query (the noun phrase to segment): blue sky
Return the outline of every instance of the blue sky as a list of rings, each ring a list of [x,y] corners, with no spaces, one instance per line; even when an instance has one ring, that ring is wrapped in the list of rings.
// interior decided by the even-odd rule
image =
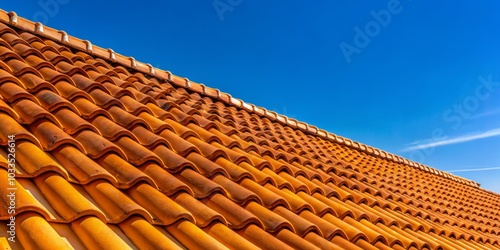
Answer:
[[[361,2],[357,1],[322,1],[319,5],[300,1],[224,0],[196,1],[156,1],[144,0],[140,2],[108,1],[45,0],[28,2],[11,0],[2,2],[2,9],[15,11],[21,16],[39,21],[101,46],[188,78],[219,89],[241,99],[317,126],[339,135],[412,159],[442,170],[462,171],[454,174],[479,182],[483,188],[500,193],[500,39],[498,35],[500,2],[491,0],[475,3],[471,1],[438,1],[431,3],[415,0]]]

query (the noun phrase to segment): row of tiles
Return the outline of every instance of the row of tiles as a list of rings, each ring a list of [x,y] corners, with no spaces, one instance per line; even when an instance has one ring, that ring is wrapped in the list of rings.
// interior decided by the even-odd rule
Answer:
[[[408,186],[407,190],[403,190],[406,192],[411,192],[415,189],[424,189],[423,194],[429,196],[419,199],[427,199],[436,200],[429,197],[430,195],[436,196],[436,190],[440,189],[440,192],[446,194],[442,197],[437,197],[440,199],[447,199],[446,195],[450,198],[457,198],[456,200],[444,201],[446,206],[451,206],[455,207],[454,203],[460,206],[470,206],[474,208],[478,208],[478,205],[481,206],[485,205],[485,203],[490,203],[486,206],[493,209],[495,205],[499,203],[495,202],[499,199],[494,196],[492,197],[497,199],[492,199],[491,195],[485,195],[474,193],[469,191],[467,196],[463,194],[467,191],[461,190],[453,190],[451,185],[447,188],[443,188],[443,185],[438,186],[434,183],[426,183],[425,178],[423,180],[421,172],[420,175],[416,177],[422,185],[416,183],[410,182],[409,185],[404,183],[402,184],[397,183],[397,186]],[[406,171],[402,170],[397,171],[405,174],[397,174],[397,175],[390,171],[386,171],[390,174],[386,174],[381,171],[379,170],[384,170],[379,167],[376,168],[372,168],[369,170],[377,173],[382,172],[382,175],[390,179],[395,177],[405,182],[412,179],[411,175],[406,174]],[[362,165],[366,170],[366,163],[360,162],[357,164]],[[363,173],[368,174],[369,172],[365,170]],[[498,214],[495,209],[493,214]],[[429,191],[424,190],[429,188]],[[317,154],[312,156],[314,158]],[[402,176],[407,178],[401,178]],[[460,201],[465,199],[466,197],[465,201]],[[377,171],[373,171],[374,169]]]
[[[99,220],[98,224],[111,223],[123,227],[139,220],[144,224],[169,227],[184,223],[191,224],[203,229],[211,228],[215,225],[235,231],[244,230],[257,226],[260,230],[264,229],[269,233],[280,234],[282,230],[287,230],[307,239],[307,235],[314,234],[331,241],[339,237],[347,240],[352,243],[360,244],[364,241],[374,244],[381,243],[391,247],[400,246],[407,248],[413,246],[420,248],[442,246],[451,248],[462,245],[447,238],[479,242],[487,246],[498,245],[498,241],[485,236],[470,236],[470,231],[454,226],[430,223],[416,217],[410,221],[400,218],[406,215],[401,212],[393,212],[376,206],[372,207],[348,201],[343,202],[333,197],[328,198],[316,193],[311,196],[302,191],[296,194],[296,199],[292,200],[294,194],[286,189],[278,189],[267,183],[264,188],[247,178],[240,183],[244,187],[254,191],[266,200],[269,195],[262,194],[265,189],[269,190],[286,198],[291,207],[269,204],[263,206],[253,198],[244,204],[237,204],[219,192],[203,199],[197,199],[185,191],[174,194],[171,199],[146,183],[139,183],[126,191],[120,191],[105,181],[95,181],[81,188],[68,183],[59,175],[50,173],[35,178],[33,183],[26,179],[18,180],[17,191],[17,209],[22,213],[36,212],[45,216],[62,215],[72,226],[86,220]],[[223,189],[233,194],[228,196],[235,199],[237,195],[242,196],[241,192],[235,193],[234,187]],[[212,180],[218,183],[231,182],[219,174]],[[434,241],[422,240],[424,234],[434,234],[438,238]],[[296,204],[301,201],[309,201],[310,207],[302,209]],[[1,183],[6,183],[7,174],[4,170],[0,175],[4,179]],[[92,242],[84,241],[86,247],[91,247]],[[168,231],[172,234],[179,234],[176,230]],[[81,235],[74,229],[79,236],[73,239],[82,239]],[[43,221],[51,221],[50,217],[45,217]],[[182,244],[188,244],[193,239],[189,239]],[[295,206],[296,211],[290,210]]]
[[[34,147],[34,145],[30,143],[28,143],[28,145],[31,144],[31,147]],[[77,151],[76,148],[75,151]],[[28,162],[30,162],[29,160]],[[22,147],[21,146],[21,148],[22,148]]]
[[[22,53],[27,54],[29,54],[25,51],[29,50],[25,48],[27,47],[26,45],[21,43],[17,43],[16,45],[20,45],[19,44],[23,45],[25,49],[22,51]],[[51,54],[55,54],[54,55],[56,54],[52,51],[47,49],[46,51],[45,49],[46,53],[48,51],[50,55]],[[38,44],[39,44],[39,42],[35,43]],[[46,47],[48,46],[43,45]],[[32,56],[34,55],[29,55]],[[65,50],[64,52],[66,52]]]
[[[30,111],[36,110],[36,115],[31,116],[31,122],[38,116],[45,116],[50,115],[38,106],[33,102],[29,100],[23,100],[14,105],[14,110],[19,110],[23,117],[30,117],[29,115],[22,111],[26,109]],[[61,119],[65,122],[66,129],[72,125],[67,126],[67,124],[74,121],[77,114],[76,114],[64,109],[57,113]],[[74,133],[86,127],[94,128],[89,123],[77,123],[78,127],[74,128],[70,128],[69,131]],[[113,137],[118,135],[122,132],[125,133],[121,127],[121,132],[119,128],[114,130],[108,128],[108,137]],[[109,119],[102,118],[101,127],[112,123]],[[143,114],[141,118],[149,118],[149,120],[154,119],[153,117],[147,114]],[[116,116],[120,115],[120,109],[114,109],[118,114],[114,115]],[[87,104],[92,104],[87,101],[81,100],[81,102],[85,102]],[[161,129],[161,125],[156,127],[156,129],[160,127]],[[95,127],[93,131],[98,131]],[[53,122],[57,119],[52,119]],[[73,111],[77,110],[76,107]],[[54,144],[53,147],[58,144]],[[152,130],[155,132],[155,129]],[[51,95],[47,93],[47,95]]]
[[[116,53],[111,49],[104,49],[97,46],[93,46],[89,41],[85,41],[75,37],[69,36],[66,32],[55,30],[49,27],[45,27],[39,23],[35,23],[17,16],[15,12],[8,13],[0,10],[0,21],[6,24],[51,40],[46,42],[61,51],[70,47],[77,51],[85,51],[93,56],[105,59],[126,67],[166,81],[167,80],[173,83],[177,86],[220,100],[234,107],[249,111],[253,113],[272,120],[310,133],[321,138],[331,140],[340,144],[355,148],[374,156],[409,165],[437,175],[444,176],[449,179],[475,187],[480,187],[477,183],[440,171],[431,168],[373,148],[327,132],[316,127],[277,114],[251,104],[246,103],[241,100],[233,98],[228,94],[201,84],[192,82],[188,79],[179,77],[169,72],[154,68],[153,66],[136,61],[133,57],[126,57]],[[0,33],[9,32],[14,33],[16,32],[7,26],[0,23]],[[66,46],[62,46],[51,41],[61,42]]]
[[[277,205],[284,205],[295,213],[307,209],[314,210],[310,204],[292,194],[302,192],[306,195],[318,195],[335,198],[344,201],[351,201],[357,204],[366,204],[370,206],[387,207],[397,210],[402,210],[433,221],[450,223],[454,221],[453,215],[446,215],[431,211],[425,212],[417,210],[422,207],[412,202],[410,197],[405,197],[410,207],[387,200],[388,196],[365,189],[361,192],[355,189],[351,189],[346,185],[338,186],[332,183],[324,184],[316,179],[311,181],[302,176],[295,177],[284,171],[277,173],[268,168],[262,169],[260,174],[266,177],[257,179],[248,171],[246,175],[236,174],[229,174],[225,169],[234,172],[248,170],[258,173],[250,164],[243,162],[238,166],[224,158],[220,158],[214,162],[220,164],[216,165],[200,155],[192,153],[186,158],[192,160],[194,166],[200,169],[209,165],[227,167],[221,171],[193,171],[193,168],[186,168],[177,173],[171,174],[159,165],[154,163],[143,164],[138,170],[117,155],[112,153],[103,156],[95,162],[85,156],[75,148],[71,146],[64,146],[55,155],[56,159],[60,159],[61,165],[53,161],[49,164],[51,159],[30,142],[21,142],[17,147],[21,166],[34,162],[41,164],[40,174],[46,172],[54,172],[54,167],[70,173],[77,173],[81,172],[94,173],[92,181],[97,180],[115,184],[109,186],[125,188],[140,183],[146,183],[168,194],[184,191],[197,198],[205,198],[217,192],[224,193],[240,204],[245,204],[252,200],[271,208]],[[491,225],[491,230],[475,223],[463,223],[456,224],[471,229],[498,234],[498,230],[494,229],[496,225]],[[330,174],[335,179],[340,180],[344,183],[365,184]],[[47,214],[47,219],[61,220],[63,218],[55,218],[43,208],[39,210]],[[335,213],[340,216],[344,216],[349,210],[344,208]],[[70,220],[79,214],[73,211],[64,220]],[[119,174],[120,180],[115,179],[110,173]],[[35,180],[46,178],[46,174],[35,177]],[[214,178],[212,182],[198,172]],[[29,200],[26,206],[38,207]],[[274,192],[256,187],[263,185]],[[380,221],[380,216],[374,216],[372,221]],[[29,193],[41,193],[31,185],[34,190]],[[38,181],[37,186],[44,186],[42,181]],[[288,180],[288,185],[276,183],[281,180],[284,184]],[[283,193],[278,189],[286,189],[288,193]],[[326,208],[322,208],[318,213],[323,213]],[[72,180],[66,174],[66,181]],[[121,219],[115,216],[114,222]],[[7,218],[6,210],[2,214]],[[125,183],[120,186],[115,183]],[[54,193],[56,197],[62,195]],[[366,215],[362,213],[358,218]],[[26,157],[29,151],[31,155]],[[30,157],[36,154],[36,158]],[[388,223],[394,223],[390,219]],[[238,181],[240,186],[236,185]]]
[[[104,100],[98,104],[104,109],[112,105],[108,104],[111,103]],[[50,142],[53,144],[47,143],[47,146],[49,147],[41,147],[43,148],[50,151],[50,146],[53,146],[57,143],[55,142]],[[177,96],[172,96],[173,100],[180,100],[188,98],[188,97],[184,95],[186,97],[184,98],[180,98],[178,94]],[[224,130],[223,127],[224,126],[219,126],[223,128],[222,129],[218,127],[213,131],[217,131]],[[218,136],[222,137],[222,135],[228,135],[226,134],[231,133],[233,132],[225,131],[226,132],[225,134],[223,133],[220,135]],[[186,118],[183,119],[179,119],[176,121],[181,122],[185,122]],[[97,98],[100,96],[103,96],[102,93],[98,92],[101,95],[97,95],[96,99]],[[97,153],[98,154],[93,156],[96,157],[102,152],[97,152]],[[81,150],[82,148],[80,147],[73,147]],[[125,155],[126,157],[126,154],[122,154],[119,155],[123,157]],[[182,114],[179,114],[176,118],[180,118],[178,116],[182,116]],[[96,103],[94,99],[87,99],[89,100],[93,100],[95,104]],[[136,111],[132,110],[129,110],[129,112],[131,111],[132,113]],[[135,162],[137,163],[132,163],[135,164],[139,164],[139,162]],[[74,141],[71,143],[69,144],[73,145]],[[189,114],[187,115],[184,113],[185,116],[189,116]],[[59,146],[63,145],[62,143],[57,146]],[[81,111],[78,108],[76,110]],[[201,123],[198,123],[198,125],[201,125]],[[181,151],[175,151],[178,152],[183,152]],[[303,138],[298,138],[301,139],[302,139],[303,142]],[[269,168],[264,168],[267,169],[271,169]],[[76,111],[75,110],[72,110],[72,111]],[[101,132],[100,130],[97,131]],[[24,66],[23,70],[25,68]],[[71,111],[71,109],[69,109],[70,111]],[[226,138],[225,138],[226,140],[228,139]],[[262,169],[264,169],[263,166]],[[286,182],[287,181],[283,182],[286,183]],[[292,184],[288,185],[291,186],[291,185]],[[119,109],[114,109],[117,110]],[[115,117],[110,117],[113,118]],[[131,142],[133,141],[128,141]],[[51,78],[50,80],[52,80]],[[178,108],[177,110],[179,110]],[[46,121],[45,123],[47,123]],[[39,126],[38,124],[37,126]],[[48,124],[47,126],[49,126]],[[44,130],[43,128],[42,130]],[[256,134],[258,134],[257,132]],[[234,133],[233,135],[235,135]],[[124,136],[123,138],[125,138]],[[224,143],[223,141],[222,143]],[[78,145],[77,143],[76,145]],[[53,149],[55,149],[54,147]],[[83,152],[85,152],[84,150]],[[238,153],[240,153],[239,151]],[[123,72],[122,73],[123,75]],[[50,107],[49,108],[50,110]],[[175,129],[174,130],[175,132]],[[200,150],[201,152],[201,149]]]
[[[295,177],[303,178],[302,183],[300,180],[296,183],[288,181],[282,178],[278,179],[274,178],[260,178],[259,182],[264,183],[268,180],[270,180],[274,183],[284,183],[283,185],[290,183],[294,185],[288,185],[289,189],[297,191],[303,189],[311,193],[311,190],[320,190],[321,193],[326,194],[332,193],[334,191],[326,191],[318,186],[317,184],[311,183],[311,179],[322,182],[333,182],[340,186],[344,185],[347,187],[360,189],[360,185],[364,191],[366,190],[370,193],[374,194],[377,192],[363,184],[358,182],[358,183],[351,184],[352,181],[348,180],[336,175],[321,178],[321,176],[314,173],[308,175],[304,174],[308,179],[300,175],[305,172],[304,170],[310,170],[300,165],[296,165],[303,168],[303,170],[284,163],[283,161],[279,162],[269,157],[266,158],[269,162],[274,163],[269,169],[276,171],[280,171],[285,167],[287,167],[286,171],[291,173],[295,176],[293,177],[287,173],[287,179],[292,179]],[[231,175],[228,171],[219,166],[214,165],[211,169],[206,167],[210,165],[207,160],[201,157],[197,154],[191,154],[194,150],[195,146],[191,145],[192,150],[179,150],[177,145],[174,150],[178,153],[181,152],[187,152],[187,159],[182,160],[180,156],[176,166],[171,164],[168,169],[175,172],[182,168],[190,166],[194,169],[210,175],[219,172],[223,173],[227,176]],[[202,141],[193,137],[190,137],[189,141],[196,143],[201,149],[198,153],[203,152],[205,157],[212,159],[216,159],[220,158],[219,162],[230,160],[237,162],[244,161],[241,159],[248,159],[244,162],[260,165],[264,168],[263,162],[254,160],[253,162],[243,155],[232,152],[234,157],[228,157],[225,152],[231,153],[226,147],[224,152],[220,149],[225,147],[216,142],[212,142],[218,147],[213,146],[209,147],[210,145],[202,142]],[[26,152],[36,152],[37,150],[35,145],[31,143],[19,145],[19,155],[21,155],[20,161],[23,163],[26,162],[26,166],[29,166],[27,171],[20,167],[21,172],[20,175],[27,174],[35,174],[40,170],[39,167],[43,165],[47,167],[49,166],[56,170],[61,168],[58,164],[49,160],[33,158],[36,154],[30,154],[29,158],[21,157],[29,154]],[[161,158],[159,159],[154,154],[144,157],[147,153],[137,155],[137,150],[132,154],[130,150],[125,153],[119,149],[125,150],[132,148],[138,149],[141,146],[128,137],[122,137],[117,140],[118,146],[114,146],[117,150],[113,151],[116,153],[123,152],[117,155],[124,157],[128,157],[132,164],[142,164],[151,160],[161,164],[165,166]],[[158,145],[154,147],[153,152],[161,152],[161,155],[175,155],[169,148],[164,145]],[[129,185],[135,181],[139,180],[143,176],[125,180],[114,180],[117,186],[124,185]],[[236,180],[241,179],[245,174],[249,174],[245,171],[233,172],[231,174]],[[109,148],[101,150],[90,156],[95,158],[113,150]],[[91,138],[90,141],[99,141],[95,134],[91,136],[92,133],[88,131],[83,131],[82,135],[88,134],[87,138]],[[92,177],[80,174],[78,179],[84,183],[89,181]],[[55,154],[56,159],[65,159],[69,156],[63,155],[58,150]],[[80,150],[84,148],[92,148],[93,144],[88,144],[88,141],[83,141],[85,146],[78,147]],[[101,176],[103,171],[95,170],[94,171],[86,170],[88,172],[95,172],[94,177]],[[49,128],[49,124],[53,126],[50,128],[56,128],[53,124],[47,121],[46,121],[41,124],[48,124],[44,127]],[[44,163],[37,166],[28,165],[33,162]],[[197,166],[189,163],[189,161],[198,162]],[[69,178],[68,173],[63,173],[66,171],[62,170],[60,172]],[[114,179],[112,175],[108,174],[107,179]],[[82,154],[75,149],[75,155]],[[81,158],[81,156],[73,156],[70,158]],[[9,117],[5,117],[4,121],[9,121]],[[291,168],[295,168],[296,171],[290,171]],[[171,144],[177,144],[173,140]],[[92,164],[88,164],[89,168],[91,168]],[[63,134],[60,130],[58,134]],[[448,213],[455,214],[453,212],[446,212]],[[48,133],[52,135],[57,133]],[[304,184],[303,182],[310,184],[308,185]],[[6,158],[2,161],[6,162]],[[442,203],[439,205],[447,205]],[[197,127],[199,131],[201,128]],[[166,160],[168,158],[162,157]],[[336,194],[340,197],[342,195]],[[142,151],[146,152],[143,148]],[[314,177],[320,177],[317,179]]]

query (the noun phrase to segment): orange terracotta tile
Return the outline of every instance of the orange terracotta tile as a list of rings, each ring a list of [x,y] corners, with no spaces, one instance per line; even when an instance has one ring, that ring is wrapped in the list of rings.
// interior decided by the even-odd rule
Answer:
[[[7,160],[8,156],[7,152],[5,151],[1,148],[0,149],[0,167],[6,169],[8,169],[9,161]]]
[[[191,123],[187,126],[185,126],[175,121],[171,114],[167,112],[167,118],[163,120],[163,121],[171,126],[171,130],[177,134],[179,136],[186,139],[190,137],[193,137],[200,138],[200,135],[199,135],[193,130],[188,126],[197,126],[195,124]]]
[[[235,232],[233,231],[223,224],[219,223],[215,223],[215,224],[209,227],[204,229],[207,233],[215,239],[223,244],[227,247],[231,249],[261,249]]]
[[[271,233],[276,233],[282,230],[287,230],[295,232],[295,229],[291,223],[281,216],[267,209],[259,204],[255,202],[250,202],[246,207],[247,210],[258,217],[263,223],[266,230]]]
[[[168,110],[172,114],[176,121],[182,124],[186,124],[189,122],[194,120],[194,118],[193,118],[177,108],[174,107]],[[181,98],[180,100],[182,100]]]
[[[363,249],[354,244],[349,241],[348,241],[344,238],[340,236],[336,236],[331,239],[331,242],[340,247],[344,249],[362,250],[364,250]]]
[[[183,139],[174,133],[169,130],[163,130],[159,135],[167,140],[169,144],[175,152],[182,156],[186,156],[191,153],[194,152],[201,154],[201,153],[197,147],[191,143]]]
[[[153,186],[156,186],[155,182],[148,176],[122,158],[118,154],[110,153],[103,156],[95,161],[106,171],[114,176],[118,182],[118,186],[125,187],[129,187],[138,183],[142,181],[148,183]]]
[[[35,123],[31,123],[30,129],[33,133],[39,140],[42,146],[45,151],[50,151],[62,145],[67,144],[71,145],[77,148],[81,151],[86,154],[87,153],[83,146],[77,141],[72,137],[66,133],[59,127],[55,125],[51,122],[44,120],[40,120]]]
[[[227,155],[225,158],[231,161],[236,164],[241,164],[239,163],[245,162],[249,164],[252,164],[251,160],[246,156],[228,148],[222,145],[217,141],[215,141],[211,143],[211,144],[218,148],[222,149],[225,153]]]
[[[17,246],[12,246],[16,243],[13,243],[9,244],[9,242],[7,238],[8,237],[0,237],[0,248],[6,250],[10,250],[12,249],[11,246],[14,247],[20,248],[22,247],[18,244]],[[2,231],[8,231],[8,229],[6,228]]]
[[[151,111],[154,115],[155,117],[161,120],[163,120],[168,123],[166,118],[170,116],[170,114],[161,108],[159,106],[152,103],[146,103],[146,105]],[[161,95],[163,95],[162,93]]]
[[[378,242],[373,245],[363,239],[360,239],[356,241],[355,244],[362,249],[366,250],[370,250],[387,249],[387,250],[392,249],[380,242]]]
[[[127,112],[121,108],[116,106],[111,106],[107,111],[109,112],[110,116],[108,117],[109,119],[114,121],[115,122],[119,125],[125,128],[130,129],[134,128],[136,126],[143,126],[147,128],[151,131],[156,132],[145,120],[139,117],[133,115]]]
[[[153,223],[153,218],[148,212],[137,204],[115,187],[106,181],[101,180],[97,180],[84,186],[85,189],[103,212],[106,216],[108,221],[112,223],[119,223],[132,216],[136,215],[148,220],[150,224]]]
[[[150,114],[145,112],[142,112],[137,116],[146,122],[149,127],[150,125],[150,129],[153,133],[157,133],[166,129],[170,130],[171,131],[173,130],[172,126],[171,126],[167,123],[157,118]]]
[[[109,81],[103,82],[105,81],[101,82],[103,87],[108,91],[110,95],[116,98],[119,98],[126,95],[131,96],[133,96],[132,92],[131,92],[128,90],[121,87],[117,86]]]
[[[228,194],[228,198],[242,206],[252,201],[258,202],[258,203],[262,204],[261,200],[256,194],[234,182],[222,175],[216,175],[212,180],[216,183],[220,185]]]
[[[285,172],[280,172],[278,175],[291,185],[294,192],[305,192],[309,194],[311,193],[310,189],[302,182],[289,174]]]
[[[145,112],[151,114],[152,114],[152,112],[148,107],[143,104],[142,104],[131,97],[126,95],[119,98],[120,101],[123,105],[125,110],[130,113],[134,115],[137,115],[141,113],[141,112]]]
[[[360,223],[374,231],[384,236],[383,243],[391,247],[395,245],[399,245],[402,246],[403,244],[400,239],[391,234],[389,234],[384,230],[377,226],[378,223],[374,224],[366,220],[360,220]]]
[[[110,119],[112,119],[110,113],[109,113],[105,110],[100,108],[88,99],[81,97],[77,97],[79,98],[75,98],[72,102],[78,110],[84,119],[91,119],[97,116],[98,115],[103,115],[109,118]]]
[[[191,123],[186,126],[186,127],[190,129],[196,133],[196,134],[206,142],[217,142],[221,145],[223,143],[221,139],[220,139],[215,135],[195,124]],[[172,125],[178,134],[176,127],[183,126],[178,123],[167,118],[166,122]]]
[[[322,236],[323,237],[322,233],[318,227],[318,226],[303,218],[287,209],[282,206],[275,207],[272,211],[289,221],[293,226],[297,235],[303,237],[310,232],[313,232],[318,234]]]
[[[93,119],[92,124],[101,135],[105,138],[111,141],[114,141],[123,136],[127,136],[137,141],[138,140],[136,136],[130,131],[116,124],[116,123],[104,116],[98,116]]]
[[[343,248],[325,239],[319,235],[313,232],[311,232],[304,236],[303,238],[317,247],[321,249],[343,249]]]
[[[160,192],[156,189],[149,185],[144,183],[140,183],[135,186],[127,190],[127,194],[138,204],[152,214],[161,224],[168,225],[172,224],[180,220],[184,220],[186,219],[193,222],[195,221],[194,217],[188,211],[165,195]]]
[[[63,129],[63,131],[71,135],[75,134],[83,130],[89,130],[97,134],[102,136],[101,132],[93,125],[85,120],[81,118],[81,116],[66,108],[61,108],[55,112],[55,116],[60,123]]]
[[[32,101],[27,99],[21,99],[13,104],[13,108],[16,113],[22,119],[23,123],[30,124],[34,123],[36,120],[45,118],[51,121],[56,124],[60,122],[50,113]]]
[[[226,154],[226,152],[219,148],[205,142],[195,137],[190,137],[186,140],[188,141],[194,145],[199,149],[203,156],[210,160],[215,159],[219,157],[223,157],[227,159],[230,157]]]
[[[349,223],[346,222],[330,214],[325,214],[322,218],[335,226],[339,228],[344,232],[347,237],[348,241],[355,241],[361,238],[365,238],[366,240],[366,235],[359,229]],[[351,219],[351,217],[346,217],[343,219]]]
[[[186,156],[186,159],[192,162],[197,168],[200,172],[200,174],[201,174],[207,177],[211,177],[217,174],[221,174],[225,176],[226,176],[230,175],[225,171],[225,169],[209,160],[203,156],[196,153],[190,153],[190,154]]]
[[[83,75],[77,74],[76,74],[71,77],[74,84],[77,88],[82,90],[88,93],[92,96],[90,92],[94,92],[94,91],[91,90],[99,90],[101,91],[97,91],[92,95],[94,95],[93,98],[95,98],[99,99],[99,97],[106,98],[110,98],[102,95],[105,94],[109,93],[105,87],[91,80]],[[93,99],[97,103],[101,102],[99,100]]]
[[[330,183],[328,182],[322,182],[316,179],[313,179],[312,182],[318,186],[320,188],[321,188],[323,195],[329,198],[333,196],[337,195],[338,198],[339,196],[337,192],[332,188],[326,185],[325,183]]]
[[[343,206],[350,210],[354,216],[352,217],[357,220],[366,219],[372,222],[380,221],[384,220],[382,219],[387,217],[380,216],[377,214],[371,213],[360,208],[353,202],[349,200],[343,203]]]
[[[62,80],[66,81],[70,83],[74,83],[70,76],[61,73],[54,69],[45,67],[46,68],[42,68],[37,71],[46,81],[54,83]]]
[[[257,179],[248,171],[241,167],[226,159],[222,157],[218,157],[214,162],[224,169],[229,176],[230,179],[234,181],[238,182],[244,178],[249,178],[253,180]]]
[[[206,129],[210,132],[215,135],[222,141],[223,145],[229,148],[231,148],[238,145],[238,147],[241,143],[226,135],[214,128],[207,129],[206,126],[200,126]],[[192,117],[195,117],[196,119],[196,115]]]
[[[94,159],[98,158],[108,153],[114,153],[118,155],[124,159],[128,160],[127,155],[119,147],[97,134],[88,130],[84,130],[73,137],[83,146],[83,147],[89,156]]]
[[[215,194],[209,198],[205,198],[203,201],[206,205],[222,215],[226,218],[229,223],[229,227],[233,229],[240,229],[246,227],[251,224],[257,225],[262,228],[263,226],[262,222],[254,215],[230,200],[223,195],[219,194]]]
[[[183,220],[176,223],[166,227],[166,230],[186,247],[189,249],[211,249],[222,250],[229,249],[221,243],[206,233],[190,221]]]
[[[268,168],[272,169],[272,167],[270,163],[252,154],[247,153],[242,150],[238,148],[233,148],[233,152],[234,151],[243,155],[247,157],[251,161],[252,165],[258,169]]]
[[[6,114],[10,115],[12,117],[17,121],[21,123],[24,122],[20,116],[13,108],[8,105],[3,101],[1,95],[0,97],[0,111],[1,111]]]
[[[310,191],[311,194],[315,193],[319,193],[323,195],[326,195],[326,191],[325,191],[318,185],[312,182],[308,179],[303,176],[298,176],[295,178],[305,184]]]
[[[0,119],[2,122],[2,126],[0,126],[0,145],[6,146],[9,140],[9,136],[15,135],[16,140],[25,139],[31,142],[40,148],[42,147],[39,140],[35,136],[29,132],[12,118],[4,113],[0,113]]]
[[[335,210],[331,207],[317,199],[310,195],[303,192],[298,192],[297,195],[311,206],[317,215],[320,216],[324,215],[326,213],[336,214]],[[319,193],[318,196],[320,196]]]
[[[82,153],[77,148],[70,146],[63,146],[51,152],[54,157],[68,173],[82,184],[86,184],[94,180],[99,179],[103,179],[117,186],[123,185],[123,183],[119,183],[119,181],[110,173]]]
[[[251,173],[255,178],[255,181],[260,184],[262,185],[266,183],[271,183],[269,184],[277,185],[277,183],[268,175],[261,171],[260,171],[252,166],[252,165],[246,162],[242,162],[237,165],[239,166]]]
[[[95,217],[90,216],[84,217],[74,221],[71,223],[71,227],[82,241],[86,248],[93,249],[97,249],[101,248],[106,249],[132,249],[132,247],[126,242],[109,227],[104,223],[100,220]]]
[[[11,57],[6,54],[8,53],[12,53],[14,52],[9,52],[5,53],[5,51],[4,50],[4,55],[7,59],[3,61],[11,68],[13,74],[16,75],[21,75],[27,73],[27,72],[38,73],[35,69],[26,64],[22,59]]]
[[[179,250],[184,249],[182,245],[170,235],[166,232],[161,232],[164,230],[155,227],[145,220],[140,217],[134,216],[119,224],[120,228],[125,234],[134,244],[137,247],[141,249],[172,249]]]
[[[44,108],[50,112],[54,111],[62,107],[66,107],[70,109],[75,113],[79,113],[78,109],[71,103],[57,94],[51,91],[46,90],[42,90],[36,94],[36,97]]]
[[[187,193],[182,192],[175,196],[175,202],[182,206],[190,212],[194,217],[196,221],[197,226],[201,227],[205,227],[212,223],[217,222],[227,225],[228,223],[224,217],[201,202],[196,199],[191,195]]]
[[[322,249],[310,242],[309,242],[302,238],[298,236],[292,232],[288,230],[284,229],[285,230],[281,230],[276,234],[276,238],[283,242],[289,246],[295,249],[306,249],[317,250]]]
[[[269,234],[259,227],[255,225],[250,225],[245,228],[238,231],[239,234],[254,244],[262,249],[293,249],[280,240]]]
[[[219,185],[211,180],[196,172],[188,168],[175,175],[177,179],[181,180],[184,183],[190,187],[193,191],[196,198],[203,198],[208,197],[216,193],[225,193],[224,189]]]
[[[12,179],[9,180],[7,171],[3,169],[0,169],[0,180],[2,181],[0,185],[3,190],[0,190],[2,205],[0,208],[0,220],[8,220],[13,215],[8,212],[14,208],[15,208],[16,212],[28,212],[32,211],[44,216],[46,220],[55,220],[56,218],[41,202],[34,197],[32,193],[33,185],[30,181],[23,181],[11,183]]]
[[[248,179],[243,179],[240,183],[242,186],[256,194],[260,199],[261,200],[263,205],[268,208],[271,209],[276,207],[282,205],[288,208],[290,208],[290,204],[282,197],[280,196],[268,189],[263,187],[257,183],[252,180]]]
[[[290,206],[290,210],[296,213],[298,213],[304,210],[314,211],[314,210],[311,205],[306,202],[294,193],[289,190],[285,188],[283,189],[279,189],[270,184],[265,184],[264,187],[273,192],[279,196],[284,198],[288,203]]]
[[[149,176],[154,182],[158,187],[159,191],[169,196],[174,194],[178,192],[185,192],[193,196],[195,194],[190,187],[175,177],[157,164],[152,163],[150,164],[143,164],[140,168],[140,170]]]
[[[24,174],[32,176],[37,176],[43,173],[51,171],[58,173],[62,176],[68,178],[68,174],[66,170],[59,164],[51,158],[48,154],[44,152],[38,147],[29,141],[20,141],[16,146],[16,161],[20,167],[19,171]]]
[[[129,162],[137,166],[139,166],[147,162],[153,162],[161,166],[165,165],[162,159],[158,157],[158,156],[129,137],[121,137],[115,141],[115,144],[122,149],[127,156]]]
[[[130,130],[131,131],[133,135],[135,139],[134,140],[138,141],[141,145],[149,149],[155,148],[155,147],[159,145],[163,145],[166,147],[172,148],[172,146],[163,138],[153,133],[145,128],[141,126],[137,126]]]
[[[135,88],[128,87],[127,89],[131,91],[133,93],[135,100],[143,104],[149,103],[147,102],[152,103],[158,105],[156,101],[151,97],[134,89]]]
[[[182,157],[163,145],[159,145],[153,149],[153,151],[156,155],[162,159],[167,169],[172,172],[175,173],[182,171],[187,168],[193,169],[197,169],[196,168],[193,163]]]
[[[268,168],[264,168],[260,171],[270,177],[273,181],[273,185],[274,187],[274,183],[279,189],[285,188],[291,190],[295,192],[296,191],[292,185],[292,184],[282,177],[274,172],[274,171]]]
[[[54,210],[66,221],[73,221],[84,216],[91,215],[103,221],[106,221],[104,214],[90,201],[79,191],[73,186],[61,177],[58,175],[44,174],[34,179],[34,182],[43,194]]]
[[[35,213],[25,213],[17,216],[17,236],[22,245],[23,249],[73,249],[50,225],[44,218],[40,216]],[[32,232],[38,232],[35,234]]]
[[[349,200],[353,200],[355,198],[349,192],[342,188],[330,183],[326,184],[335,191],[334,196],[339,199],[343,201]],[[345,187],[344,185],[343,187]]]

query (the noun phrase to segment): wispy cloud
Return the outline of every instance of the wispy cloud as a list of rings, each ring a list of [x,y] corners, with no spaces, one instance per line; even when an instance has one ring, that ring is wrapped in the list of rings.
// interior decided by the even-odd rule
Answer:
[[[450,173],[455,172],[468,172],[485,171],[496,170],[500,170],[500,167],[490,167],[486,168],[479,168],[463,169],[447,170],[445,171]]]
[[[469,117],[469,119],[475,119],[484,117],[493,115],[500,114],[500,110],[494,110],[485,112]]]
[[[431,139],[413,142],[409,144],[412,145],[402,150],[404,152],[412,151],[417,150],[442,146],[462,143],[475,140],[487,138],[491,137],[500,136],[500,128],[496,128],[485,132],[481,132],[452,138],[446,138],[433,140]]]

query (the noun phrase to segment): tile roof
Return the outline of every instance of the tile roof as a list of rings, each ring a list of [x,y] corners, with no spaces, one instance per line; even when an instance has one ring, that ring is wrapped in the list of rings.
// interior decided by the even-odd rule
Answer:
[[[0,249],[64,249],[68,248],[117,249],[382,249],[500,249],[500,195],[481,189],[476,183],[330,133],[231,97],[227,94],[102,48],[55,30],[0,10],[0,224]],[[16,243],[8,241],[10,211],[9,135],[15,135],[15,207]]]

